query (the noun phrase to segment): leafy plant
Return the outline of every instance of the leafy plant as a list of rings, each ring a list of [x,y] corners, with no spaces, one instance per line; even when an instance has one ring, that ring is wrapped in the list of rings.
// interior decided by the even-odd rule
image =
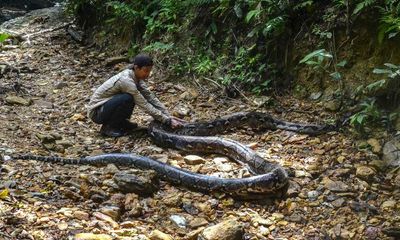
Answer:
[[[376,0],[363,0],[358,3],[357,4],[354,9],[353,11],[353,15],[360,13],[362,11],[368,7],[369,7],[376,3],[378,1]]]
[[[316,69],[326,71],[327,64],[324,64],[324,61],[328,59],[332,59],[334,57],[324,49],[318,49],[320,50],[316,50],[308,54],[299,62],[300,64],[303,63],[313,67],[313,69]]]
[[[0,33],[0,44],[7,40],[7,39],[11,37],[11,35],[4,33]]]
[[[363,135],[365,135],[365,127],[367,123],[370,124],[374,122],[375,122],[381,118],[381,113],[376,103],[376,99],[372,98],[369,98],[365,100],[359,105],[361,106],[361,110],[350,117],[350,124],[352,124],[358,132],[359,132]]]
[[[375,68],[372,73],[386,75],[386,78],[373,82],[365,86],[361,86],[356,89],[357,94],[364,96],[360,104],[361,110],[354,114],[350,119],[350,123],[354,126],[356,130],[365,135],[365,126],[379,123],[380,122],[388,126],[398,117],[398,113],[394,112],[384,115],[381,109],[378,105],[377,102],[380,96],[385,96],[387,101],[396,107],[400,101],[399,102],[400,88],[400,66],[389,63],[385,63],[385,68]]]
[[[382,16],[380,20],[380,23],[378,37],[379,42],[382,43],[386,35],[389,39],[393,38],[399,34],[400,30],[400,1],[387,1],[387,2],[384,6],[380,6],[379,9]]]

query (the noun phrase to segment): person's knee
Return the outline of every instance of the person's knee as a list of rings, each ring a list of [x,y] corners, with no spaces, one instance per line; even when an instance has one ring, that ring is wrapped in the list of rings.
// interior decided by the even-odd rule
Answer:
[[[132,95],[128,93],[123,93],[122,95],[121,93],[122,103],[125,105],[133,105],[134,103],[134,99]]]

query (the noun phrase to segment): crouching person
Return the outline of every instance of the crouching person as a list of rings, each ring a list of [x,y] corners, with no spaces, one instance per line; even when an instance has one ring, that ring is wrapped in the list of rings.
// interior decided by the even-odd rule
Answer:
[[[142,109],[156,120],[175,128],[182,126],[185,122],[184,120],[171,116],[166,108],[146,86],[145,81],[150,75],[153,65],[152,58],[144,54],[139,54],[134,59],[133,68],[125,70],[110,78],[97,88],[92,96],[88,105],[88,115],[92,121],[98,124],[102,124],[100,132],[102,135],[112,137],[119,137],[127,134],[132,130],[136,128],[137,124],[129,121],[135,106],[136,105]]]

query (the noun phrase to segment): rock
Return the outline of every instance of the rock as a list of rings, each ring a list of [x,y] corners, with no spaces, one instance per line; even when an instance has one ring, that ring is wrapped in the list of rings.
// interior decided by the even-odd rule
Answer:
[[[206,219],[197,217],[193,219],[189,222],[188,226],[191,228],[196,228],[208,225],[208,221]]]
[[[243,237],[244,232],[243,227],[243,225],[235,219],[229,219],[224,221],[213,226],[207,228],[202,231],[198,238],[200,240],[241,240]]]
[[[173,238],[169,235],[162,232],[158,230],[153,230],[155,231],[152,231],[149,237],[152,240],[173,240]]]
[[[182,194],[180,193],[172,192],[163,198],[163,200],[164,204],[170,207],[177,207],[181,205],[182,203]]]
[[[341,181],[333,181],[328,178],[324,178],[323,182],[324,182],[325,187],[333,192],[345,192],[349,191],[350,187]]]
[[[387,166],[385,161],[379,160],[374,160],[370,162],[369,161],[369,165],[373,167],[378,171],[383,171],[385,170]]]
[[[84,233],[79,233],[74,236],[74,240],[111,240],[114,238],[111,236],[106,234],[102,234]]]
[[[116,173],[113,178],[114,182],[118,185],[119,189],[124,193],[136,193],[141,195],[145,195],[149,196],[158,190],[158,180],[154,172],[149,171],[145,172],[141,175],[129,173],[123,171],[119,171],[121,172]]]
[[[337,159],[338,164],[339,163],[343,163],[345,159],[345,157],[343,156],[339,156]]]
[[[53,109],[54,107],[53,103],[51,102],[46,101],[42,100],[34,100],[33,103],[39,107],[47,109]]]
[[[16,181],[12,180],[8,180],[6,181],[5,181],[3,185],[4,185],[4,187],[8,189],[12,189],[16,188],[17,184]]]
[[[321,97],[323,93],[321,92],[313,92],[315,93],[311,93],[309,97],[311,100],[317,100]]]
[[[311,174],[305,171],[301,170],[296,170],[295,173],[295,177],[298,178],[307,177],[311,177]]]
[[[84,121],[86,118],[86,116],[80,113],[76,113],[78,114],[74,114],[71,118],[71,120],[76,121]]]
[[[119,172],[119,171],[118,167],[114,164],[107,164],[106,168],[104,169],[104,173],[107,174],[114,174],[118,172]]]
[[[112,219],[111,217],[100,212],[95,212],[94,211],[93,216],[99,219],[100,220],[107,222],[115,229],[119,227],[119,224]]]
[[[395,200],[390,200],[386,201],[381,204],[381,208],[384,209],[391,209],[395,208],[395,207],[397,203]]]
[[[335,112],[340,109],[341,105],[341,102],[338,100],[332,99],[334,100],[330,100],[324,103],[324,107],[325,109],[330,111]]]
[[[89,214],[83,211],[75,211],[73,214],[74,218],[81,220],[89,220]]]
[[[315,201],[317,199],[320,194],[318,191],[309,191],[307,194],[308,198],[312,201]]]
[[[386,164],[391,167],[396,167],[400,166],[400,135],[397,135],[396,137],[384,144],[383,151],[383,162],[384,160]]]
[[[259,107],[266,106],[270,105],[273,101],[273,99],[271,97],[267,96],[262,96],[260,97],[256,97],[253,101],[254,104]]]
[[[339,198],[335,200],[332,202],[332,205],[337,208],[340,208],[345,203],[345,199],[343,198]]]
[[[100,209],[100,210],[101,213],[105,214],[110,217],[115,221],[118,221],[120,217],[121,209],[119,207],[115,206],[105,206]]]
[[[180,99],[188,101],[191,101],[197,98],[199,94],[196,90],[190,89],[188,91],[184,91],[179,97]]]
[[[27,12],[28,11],[12,8],[0,8],[0,22],[7,21],[15,18],[21,16],[25,15]]]
[[[129,215],[135,217],[137,217],[141,215],[143,209],[140,203],[139,199],[137,195],[132,193],[128,193],[130,194],[126,194],[124,205],[125,210],[129,211]]]
[[[68,84],[66,82],[62,81],[59,82],[54,85],[54,88],[59,90],[64,88],[68,86]]]
[[[62,231],[67,229],[68,227],[68,223],[64,222],[59,222],[61,223],[57,223],[57,225],[58,229]]]
[[[182,228],[186,228],[187,222],[187,221],[183,216],[177,215],[171,215],[169,219],[173,222],[179,227]]]
[[[363,180],[368,181],[372,179],[375,175],[376,173],[374,169],[367,166],[360,166],[356,168],[356,176]]]
[[[5,102],[12,105],[16,104],[17,105],[29,106],[30,105],[32,101],[29,99],[25,99],[21,97],[17,96],[8,96],[5,98]]]
[[[182,118],[186,116],[189,116],[191,112],[191,109],[189,107],[181,105],[179,105],[174,108],[173,115],[178,117]]]
[[[71,141],[67,140],[56,140],[55,144],[56,143],[58,145],[60,145],[65,148],[68,148],[74,145],[73,144]]]
[[[378,239],[379,234],[380,230],[379,228],[371,226],[369,226],[365,231],[364,235],[367,240],[373,240]]]
[[[188,155],[184,157],[184,160],[186,164],[190,165],[194,165],[201,164],[205,163],[205,159],[199,156],[195,155]]]
[[[251,221],[253,226],[263,225],[264,226],[270,226],[274,224],[275,222],[270,218],[268,218],[266,219],[259,216],[254,217]]]
[[[221,157],[217,157],[213,159],[213,161],[216,165],[217,169],[222,172],[228,172],[232,170],[233,168],[231,164],[227,163],[229,160],[227,158]]]
[[[270,233],[270,232],[269,228],[263,227],[265,226],[260,226],[258,230],[260,234],[264,236],[268,236]]]
[[[377,153],[377,154],[381,152],[382,148],[382,147],[378,140],[374,138],[371,138],[367,140],[367,142],[371,147],[371,149],[373,153]]]
[[[9,7],[21,9],[29,10],[45,8],[53,6],[55,1],[49,0],[17,0],[19,1],[11,0],[2,0],[2,7]]]

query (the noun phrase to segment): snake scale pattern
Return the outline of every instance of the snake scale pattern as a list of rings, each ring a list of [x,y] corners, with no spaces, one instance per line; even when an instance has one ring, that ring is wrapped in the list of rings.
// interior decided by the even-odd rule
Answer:
[[[195,173],[169,165],[147,157],[126,153],[115,153],[84,157],[75,159],[26,155],[17,155],[12,159],[33,160],[55,163],[101,165],[112,163],[118,165],[132,166],[143,170],[154,170],[160,178],[173,184],[197,191],[208,193],[218,192],[244,199],[278,198],[284,196],[288,188],[289,180],[287,172],[278,164],[269,162],[258,155],[248,147],[236,141],[213,136],[220,133],[247,125],[257,129],[281,129],[313,135],[335,130],[335,126],[295,123],[279,120],[266,113],[254,112],[239,112],[212,121],[204,122],[188,123],[184,127],[174,130],[163,126],[156,122],[152,122],[148,128],[148,132],[152,140],[159,146],[177,149],[190,152],[215,153],[226,156],[233,160],[246,166],[254,176],[243,178],[237,178],[227,179]]]

